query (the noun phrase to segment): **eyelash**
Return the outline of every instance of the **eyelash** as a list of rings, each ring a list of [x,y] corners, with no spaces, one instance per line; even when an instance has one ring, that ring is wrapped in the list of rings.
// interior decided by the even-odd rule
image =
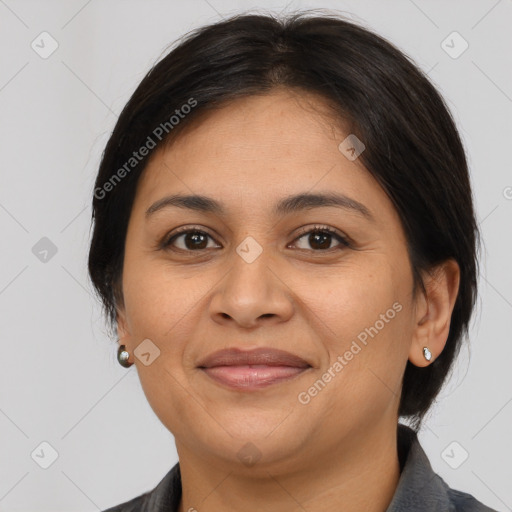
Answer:
[[[328,249],[323,249],[317,250],[311,249],[310,252],[321,253],[330,252],[334,250],[339,250],[344,247],[352,247],[352,245],[349,241],[348,237],[342,235],[335,230],[327,226],[316,225],[310,228],[304,228],[297,236],[292,243],[297,241],[304,236],[311,233],[327,233],[334,236],[340,243],[341,247],[340,246]],[[197,233],[206,235],[213,239],[211,235],[205,231],[198,228],[187,226],[179,228],[170,236],[165,236],[163,240],[159,243],[158,248],[165,250],[171,250],[191,253],[204,251],[208,249],[191,250],[187,249],[175,249],[171,248],[171,244],[180,236],[191,233]]]

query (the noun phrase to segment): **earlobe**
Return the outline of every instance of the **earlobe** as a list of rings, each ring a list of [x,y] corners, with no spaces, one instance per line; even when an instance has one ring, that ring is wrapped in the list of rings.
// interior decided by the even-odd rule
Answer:
[[[117,310],[116,315],[117,328],[118,336],[117,359],[120,365],[126,368],[128,368],[133,365],[133,362],[130,362],[129,331],[127,327],[127,323],[125,318],[124,311]]]
[[[454,259],[449,259],[439,265],[424,276],[424,280],[426,292],[419,295],[416,307],[417,315],[409,355],[409,361],[416,366],[424,367],[434,362],[444,348],[448,338],[452,313],[458,293],[460,280],[460,267]]]

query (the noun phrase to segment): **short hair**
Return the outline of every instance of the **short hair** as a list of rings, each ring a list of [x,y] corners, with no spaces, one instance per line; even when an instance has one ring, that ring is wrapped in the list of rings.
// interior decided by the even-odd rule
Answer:
[[[88,269],[95,290],[102,302],[104,313],[112,329],[117,323],[117,308],[123,305],[122,274],[126,233],[138,181],[151,155],[133,157],[133,152],[143,147],[168,145],[187,126],[200,121],[201,115],[227,104],[233,99],[268,93],[277,87],[321,96],[334,117],[349,124],[352,133],[366,145],[359,159],[387,194],[399,215],[406,238],[415,291],[420,287],[425,292],[422,273],[452,257],[460,266],[460,284],[452,315],[448,338],[443,352],[427,367],[417,367],[408,360],[404,372],[398,415],[408,419],[416,432],[445,381],[468,329],[477,294],[478,271],[477,244],[480,240],[465,152],[454,121],[442,97],[413,60],[388,41],[368,29],[332,12],[319,14],[309,10],[280,16],[269,14],[240,14],[186,33],[166,56],[153,66],[140,83],[122,111],[102,155],[92,201],[94,229],[89,252]]]

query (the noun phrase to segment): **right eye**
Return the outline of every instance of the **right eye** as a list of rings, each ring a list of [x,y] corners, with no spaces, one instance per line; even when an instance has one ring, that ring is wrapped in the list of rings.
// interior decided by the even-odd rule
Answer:
[[[213,239],[207,232],[197,229],[192,229],[189,227],[180,228],[180,229],[164,241],[161,245],[162,249],[166,249],[193,252],[207,249],[208,238]],[[182,239],[182,247],[176,247],[175,242],[180,239]]]

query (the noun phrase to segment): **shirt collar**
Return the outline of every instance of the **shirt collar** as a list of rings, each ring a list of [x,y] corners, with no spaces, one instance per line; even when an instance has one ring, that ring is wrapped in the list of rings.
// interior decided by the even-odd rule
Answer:
[[[401,471],[399,481],[391,502],[385,512],[407,512],[413,510],[419,512],[443,512],[450,509],[450,498],[447,485],[433,470],[426,454],[420,444],[416,432],[408,426],[399,423],[397,431],[397,445]]]

